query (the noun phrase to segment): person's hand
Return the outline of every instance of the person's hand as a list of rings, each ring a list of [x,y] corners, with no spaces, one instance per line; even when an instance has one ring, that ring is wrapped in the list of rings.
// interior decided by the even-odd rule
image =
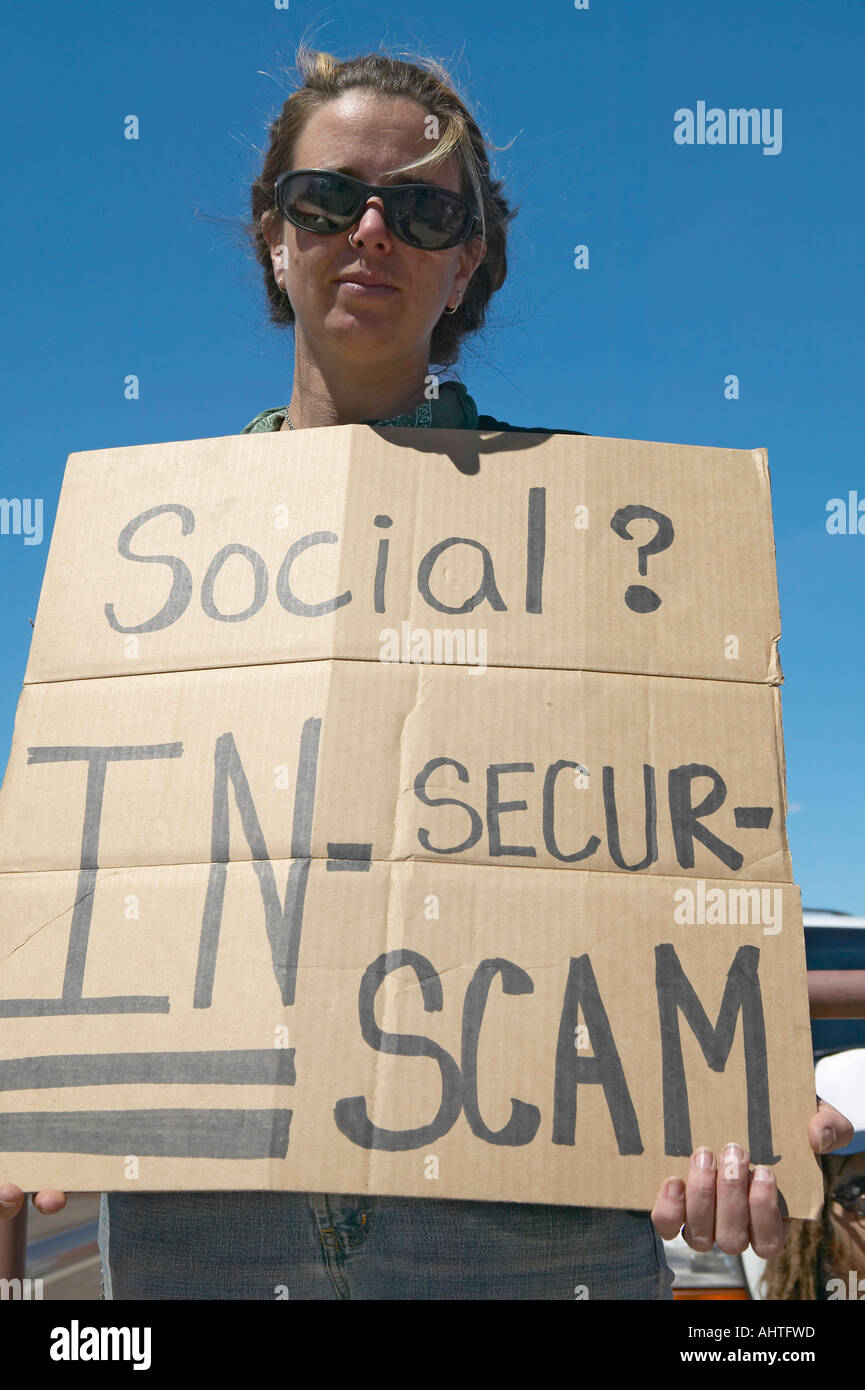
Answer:
[[[662,1239],[672,1239],[680,1233],[691,1249],[708,1252],[716,1243],[725,1253],[740,1254],[750,1246],[763,1259],[778,1255],[784,1247],[788,1224],[779,1207],[777,1183],[771,1168],[757,1165],[751,1173],[748,1154],[735,1145],[727,1145],[717,1162],[711,1150],[701,1149],[692,1154],[687,1182],[674,1178],[667,1179],[659,1191],[652,1213],[652,1221]],[[854,1130],[849,1120],[817,1096],[818,1109],[808,1125],[809,1144],[817,1155],[850,1144]]]
[[[0,1185],[0,1220],[8,1220],[17,1216],[22,1208],[26,1195],[20,1188],[12,1184]],[[67,1199],[65,1193],[59,1190],[47,1189],[32,1195],[33,1203],[37,1210],[46,1215],[56,1214],[65,1207]]]

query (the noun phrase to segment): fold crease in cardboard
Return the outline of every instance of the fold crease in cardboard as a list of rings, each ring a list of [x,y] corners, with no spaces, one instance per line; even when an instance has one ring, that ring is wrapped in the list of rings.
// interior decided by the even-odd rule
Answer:
[[[649,1208],[664,1177],[685,1173],[691,1148],[736,1140],[775,1171],[792,1216],[818,1210],[823,1186],[806,1138],[813,1083],[801,909],[786,840],[777,586],[766,453],[608,439],[340,427],[74,453],[67,464],[0,804],[0,1140],[4,1178],[30,1190],[292,1189]]]

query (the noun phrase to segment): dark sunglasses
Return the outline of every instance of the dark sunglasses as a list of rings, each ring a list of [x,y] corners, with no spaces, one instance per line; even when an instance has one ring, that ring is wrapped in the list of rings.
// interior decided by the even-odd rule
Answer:
[[[859,1218],[865,1218],[865,1175],[859,1175],[844,1182],[838,1184],[830,1194],[829,1200],[838,1203],[849,1213]]]
[[[386,223],[400,240],[413,247],[428,250],[448,249],[469,240],[480,221],[476,208],[463,196],[435,185],[422,183],[385,186],[369,185],[344,174],[326,170],[302,169],[283,172],[275,183],[275,201],[283,216],[297,227],[320,235],[332,235],[346,231],[360,219],[370,196],[382,198]]]

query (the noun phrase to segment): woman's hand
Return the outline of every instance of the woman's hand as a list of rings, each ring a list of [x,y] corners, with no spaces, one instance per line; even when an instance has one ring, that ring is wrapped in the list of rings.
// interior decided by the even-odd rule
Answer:
[[[0,1220],[8,1220],[16,1217],[21,1210],[26,1196],[21,1189],[12,1184],[0,1185]],[[55,1215],[65,1207],[67,1199],[65,1193],[59,1190],[47,1189],[33,1195],[33,1205],[44,1215]]]
[[[770,1167],[758,1166],[750,1173],[748,1155],[736,1146],[730,1144],[722,1151],[718,1164],[712,1151],[703,1148],[692,1154],[687,1182],[671,1177],[662,1185],[651,1214],[654,1226],[663,1239],[672,1239],[681,1232],[686,1243],[696,1251],[708,1251],[716,1244],[728,1254],[741,1254],[750,1244],[757,1255],[767,1259],[779,1254],[786,1240],[787,1220],[780,1212],[776,1179]],[[853,1136],[853,1126],[843,1115],[818,1097],[818,1110],[808,1124],[809,1143],[817,1155],[848,1145]]]

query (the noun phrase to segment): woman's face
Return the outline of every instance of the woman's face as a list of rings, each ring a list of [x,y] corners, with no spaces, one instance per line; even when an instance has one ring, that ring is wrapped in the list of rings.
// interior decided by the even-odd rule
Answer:
[[[838,1257],[836,1273],[844,1276],[853,1269],[859,1277],[865,1276],[865,1218],[856,1216],[836,1202],[830,1202],[832,1221],[838,1241]],[[865,1152],[833,1160],[834,1173],[831,1188],[842,1186],[853,1178],[865,1174]]]
[[[302,230],[275,214],[266,214],[261,227],[270,245],[276,279],[287,291],[295,316],[296,344],[302,351],[302,339],[342,358],[369,367],[369,352],[375,351],[377,364],[429,357],[429,338],[446,305],[453,306],[464,292],[486,249],[479,237],[449,250],[427,251],[406,245],[388,228],[379,198],[371,199],[351,232],[355,246],[349,245],[348,232],[325,236]],[[425,133],[426,110],[408,98],[381,96],[367,90],[353,90],[319,108],[308,120],[295,146],[293,168],[334,168],[375,186],[398,181],[428,181],[461,193],[459,162],[453,154],[443,163],[413,175],[385,178],[385,171],[412,162],[431,148]],[[359,268],[372,273],[393,288],[380,294],[360,293],[337,278]]]

